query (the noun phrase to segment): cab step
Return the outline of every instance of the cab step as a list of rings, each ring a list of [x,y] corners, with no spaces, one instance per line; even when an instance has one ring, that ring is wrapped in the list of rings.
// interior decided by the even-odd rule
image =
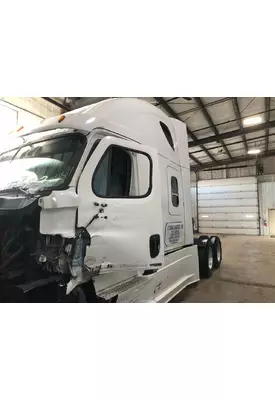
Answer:
[[[129,290],[134,288],[137,290],[144,286],[151,278],[150,274],[149,276],[136,276],[108,287],[104,289],[103,289],[97,293],[98,296],[105,299],[105,300],[109,300],[116,296]]]

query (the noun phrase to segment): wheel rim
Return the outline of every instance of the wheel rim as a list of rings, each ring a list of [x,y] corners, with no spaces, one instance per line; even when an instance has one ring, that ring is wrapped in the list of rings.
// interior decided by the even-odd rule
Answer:
[[[213,248],[209,247],[208,252],[208,267],[210,271],[213,267],[213,254],[212,249]]]

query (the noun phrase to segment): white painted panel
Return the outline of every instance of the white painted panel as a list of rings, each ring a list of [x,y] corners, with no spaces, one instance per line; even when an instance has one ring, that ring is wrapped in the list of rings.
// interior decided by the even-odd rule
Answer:
[[[258,235],[258,229],[240,229],[232,228],[234,229],[224,228],[215,228],[217,229],[209,228],[202,228],[201,230],[200,228],[200,233],[205,234],[221,234],[230,235],[228,234],[237,235]]]
[[[211,207],[209,208],[218,207],[224,207],[231,206],[229,207],[240,206],[257,206],[258,202],[256,197],[251,199],[232,199],[212,200],[199,200],[199,206],[202,207]]]
[[[209,214],[216,213],[246,213],[257,213],[258,211],[258,206],[251,206],[243,207],[237,206],[239,207],[217,207],[213,208],[205,207],[199,207],[199,214],[204,214],[211,213]]]
[[[262,182],[260,183],[259,184],[259,204],[261,220],[261,234],[268,236],[270,235],[269,218],[269,209],[275,209],[275,182]],[[266,221],[267,225],[266,227],[264,223]]]
[[[244,177],[242,178],[238,178],[220,179],[209,180],[199,181],[198,183],[199,187],[203,187],[220,186],[226,186],[237,185],[258,183],[255,177]]]
[[[236,193],[242,192],[253,191],[257,190],[257,184],[253,183],[251,184],[235,185],[225,186],[227,185],[220,186],[202,187],[198,186],[198,193],[200,194],[213,193],[225,193],[238,192]]]
[[[257,229],[258,225],[258,221],[257,220],[251,221],[219,221],[207,220],[203,220],[201,221],[200,222],[200,228],[208,228],[206,227],[213,228],[235,228],[239,229],[240,228],[244,228]]]
[[[235,213],[231,212],[233,213],[214,213],[210,214],[202,213],[204,214],[199,214],[199,218],[201,221],[205,220],[210,217],[212,221],[240,221],[257,220],[258,218],[258,214],[256,213]]]
[[[241,199],[248,198],[257,198],[257,191],[250,191],[248,192],[243,192],[223,193],[215,193],[199,194],[198,197],[199,200],[206,200],[225,199],[238,199],[243,198]]]

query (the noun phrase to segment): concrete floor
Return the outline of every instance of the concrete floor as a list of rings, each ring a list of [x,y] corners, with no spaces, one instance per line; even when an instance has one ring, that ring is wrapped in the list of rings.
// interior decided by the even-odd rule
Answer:
[[[176,297],[172,302],[275,302],[275,239],[266,237],[242,236],[227,236],[219,235],[222,241],[223,255],[223,260],[220,269],[214,272],[213,276],[208,280],[201,281],[194,287],[189,288],[185,290]]]

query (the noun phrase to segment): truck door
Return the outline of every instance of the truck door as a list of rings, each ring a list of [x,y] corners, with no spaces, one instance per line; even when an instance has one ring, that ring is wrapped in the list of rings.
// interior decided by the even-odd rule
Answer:
[[[154,269],[160,268],[163,263],[163,242],[161,196],[160,180],[157,153],[155,149],[126,140],[108,136],[100,141],[86,165],[80,177],[77,190],[80,198],[77,227],[86,227],[91,237],[91,245],[87,248],[86,265],[102,265],[102,268],[123,269],[133,269],[137,268]]]

